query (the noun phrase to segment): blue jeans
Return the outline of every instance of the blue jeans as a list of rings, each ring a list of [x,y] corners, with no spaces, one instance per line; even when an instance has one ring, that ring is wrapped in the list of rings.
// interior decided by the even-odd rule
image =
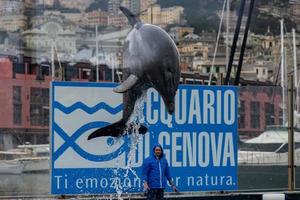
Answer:
[[[159,189],[160,188],[156,189],[150,189],[147,194],[147,200],[163,200],[164,198],[164,189]]]

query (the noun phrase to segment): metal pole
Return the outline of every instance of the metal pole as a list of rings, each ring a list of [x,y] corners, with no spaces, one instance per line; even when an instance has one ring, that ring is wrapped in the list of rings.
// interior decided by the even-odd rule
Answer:
[[[284,47],[284,58],[283,56],[284,60],[284,90],[285,98],[284,102],[285,101],[284,105],[286,115],[285,113],[285,125],[289,122],[287,122],[288,120],[288,107],[287,109],[288,103],[288,96],[287,92],[288,90],[289,76],[287,70],[288,65],[287,62],[287,47]]]
[[[285,98],[285,91],[284,74],[284,67],[285,63],[284,54],[284,37],[283,26],[284,20],[282,19],[280,20],[281,34],[281,79],[282,95],[282,106],[283,120],[282,125],[285,125],[286,120],[285,109],[285,103],[286,105]]]
[[[296,125],[299,126],[300,124],[299,120],[300,122],[300,109],[299,100],[300,102],[299,93],[300,82],[299,80],[297,86],[296,90],[297,94],[296,92],[296,99],[298,106],[298,107],[295,113],[296,113],[295,117],[296,115]]]
[[[292,31],[293,35],[293,53],[294,57],[293,55],[294,67],[294,81],[296,82],[294,82],[296,90],[296,111],[300,110],[299,109],[299,92],[298,83],[297,66],[297,57],[296,52],[297,54],[296,50],[297,52],[296,45],[296,37],[295,30],[293,27]]]
[[[230,9],[230,0],[227,0],[227,8],[226,19],[227,17],[226,22],[226,72],[228,69],[229,53],[230,52],[229,43],[229,25],[230,21],[229,23]]]
[[[217,81],[217,85],[223,85],[224,80],[223,73],[219,73],[219,77]]]
[[[290,75],[290,85],[288,91],[289,104],[288,108],[288,116],[289,114],[288,121],[288,190],[290,191],[294,191],[295,189],[295,174],[294,155],[294,98],[293,96],[294,90],[293,75]]]
[[[98,58],[99,54],[98,49],[98,25],[96,25],[96,38],[95,36],[96,42],[96,82],[99,82],[99,63]]]
[[[296,88],[297,86],[297,82],[298,84],[297,77],[297,64],[296,49],[296,43],[295,34],[295,30],[293,27],[292,31],[293,37],[293,56],[294,60],[293,58],[294,63],[293,61],[294,65],[294,72],[295,84],[294,82]]]
[[[248,34],[249,29],[252,15],[254,4],[254,0],[251,0],[249,9],[248,14],[248,16],[245,29],[243,40],[241,48],[241,50],[238,65],[238,66],[235,79],[235,85],[238,85],[240,80],[240,75],[242,68],[244,54],[247,42]]]
[[[114,82],[114,78],[115,74],[114,76],[115,63],[114,58],[112,61],[112,82]],[[116,56],[116,58],[117,58],[117,57]]]
[[[59,80],[63,80],[62,71],[62,67],[59,56],[57,47],[56,42],[55,40],[54,42],[54,51],[56,52],[57,60],[59,65],[58,78]]]
[[[151,4],[151,24],[153,24],[153,8]]]
[[[239,14],[235,30],[235,32],[231,49],[231,52],[229,60],[228,67],[225,80],[225,85],[228,85],[229,83],[232,67],[233,61],[238,39],[241,25],[242,19],[243,14],[245,5],[245,0],[241,0],[241,2],[239,10]]]
[[[55,43],[54,39],[52,39],[51,46],[51,71],[52,81],[54,81],[55,76],[55,72],[54,57],[54,41]]]

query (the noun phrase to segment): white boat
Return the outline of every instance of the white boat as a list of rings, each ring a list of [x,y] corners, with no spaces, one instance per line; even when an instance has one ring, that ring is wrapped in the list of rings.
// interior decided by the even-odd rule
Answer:
[[[49,155],[50,149],[49,144],[45,144],[41,145],[21,145],[17,147],[24,150],[25,152],[29,152],[29,156],[24,156],[18,159],[22,164],[23,162],[24,167],[22,172],[25,173],[31,172],[35,172],[48,171],[49,169]]]
[[[25,166],[21,163],[16,159],[9,159],[13,156],[19,155],[15,153],[17,152],[1,151],[0,150],[0,154],[1,158],[4,158],[4,160],[0,160],[0,174],[18,174],[22,173],[24,167]]]
[[[0,151],[0,174],[10,174],[31,173],[40,172],[49,170],[49,144],[45,144],[41,145],[20,145],[15,149],[10,150],[6,151]]]
[[[241,165],[288,165],[288,131],[287,127],[279,126],[270,126],[262,133],[257,137],[248,140],[240,144],[238,152],[238,164]],[[295,153],[295,164],[298,165],[300,164],[300,131],[299,127],[294,129]]]

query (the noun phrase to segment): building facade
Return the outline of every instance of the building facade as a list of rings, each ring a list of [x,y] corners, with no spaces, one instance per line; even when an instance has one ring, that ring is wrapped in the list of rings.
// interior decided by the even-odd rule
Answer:
[[[26,30],[28,21],[27,22],[27,17],[24,15],[7,15],[5,16],[0,16],[0,26],[2,30],[7,30],[5,31],[12,32],[21,30]]]
[[[63,7],[70,8],[74,8],[78,9],[82,12],[84,12],[93,1],[94,0],[87,0],[81,1],[83,0],[59,0],[59,2]]]
[[[109,0],[108,3],[108,10],[109,14],[115,14],[119,13],[119,8],[121,5],[121,0]]]
[[[54,52],[59,53],[76,54],[76,35],[74,30],[68,30],[64,29],[62,25],[58,23],[54,22],[49,22],[39,27],[41,28],[36,28],[29,30],[23,32],[23,36],[27,53],[34,57],[47,57],[49,60],[51,57],[51,50],[53,44],[54,46]]]
[[[29,74],[29,68],[26,69],[26,73],[22,74],[15,74],[13,70],[13,65],[11,61],[5,57],[0,60],[0,83],[1,87],[0,94],[1,116],[0,121],[0,149],[9,149],[15,147],[16,144],[25,144],[25,142],[36,143],[49,143],[49,137],[49,87],[50,77],[45,79],[45,81],[37,81],[35,74]]]
[[[44,6],[51,7],[53,6],[55,0],[25,0],[25,6],[28,7]]]
[[[253,137],[264,131],[266,126],[273,125],[282,125],[282,111],[283,113],[282,103],[281,88],[272,86],[259,86],[261,87],[253,86],[244,86],[239,88],[239,135],[243,137]]]
[[[143,12],[147,10],[148,8],[149,7],[157,2],[157,0],[140,0],[140,11]]]
[[[108,17],[108,25],[109,25],[121,28],[125,27],[129,25],[128,20],[124,14],[120,13],[116,14],[110,14]]]
[[[170,32],[168,32],[171,37],[175,42],[179,42],[185,35],[194,33],[194,28],[192,27],[186,27],[174,26],[176,27],[172,27],[169,31]]]
[[[93,11],[86,13],[87,22],[87,26],[91,27],[95,27],[97,25],[103,26],[107,26],[108,24],[108,12],[103,11],[99,10],[95,10],[97,11]]]
[[[49,68],[45,68],[45,66],[50,66],[49,62],[39,64],[32,62],[32,57],[25,57],[23,63],[16,63],[8,58],[0,58],[0,104],[1,108],[0,125],[0,150],[6,150],[14,148],[18,145],[27,143],[34,144],[49,144],[49,123],[50,125],[49,116],[49,103],[50,99],[49,92],[50,83],[52,80],[51,74],[48,72]],[[95,67],[90,63],[78,62],[75,64],[70,65],[67,63],[63,63],[62,65],[64,76],[53,78],[57,80],[76,81],[82,81],[84,82],[96,80]],[[112,69],[110,69],[104,65],[99,65],[99,73],[100,81],[107,81],[111,82],[112,78]],[[59,69],[59,65],[57,60],[55,60],[55,69]],[[116,76],[114,80],[118,80]]]
[[[148,7],[147,11],[145,11],[142,13],[140,17],[143,22],[157,25],[163,27],[165,27],[170,24],[181,24],[182,22],[183,16],[183,12],[184,8],[180,6],[176,6],[167,8],[161,8],[160,5],[156,4],[149,7]]]
[[[14,1],[7,1],[5,0],[0,2],[0,24],[1,30],[4,30],[10,32],[26,30],[28,23],[28,18],[24,15],[25,7],[24,3],[22,1],[18,1],[12,0]]]

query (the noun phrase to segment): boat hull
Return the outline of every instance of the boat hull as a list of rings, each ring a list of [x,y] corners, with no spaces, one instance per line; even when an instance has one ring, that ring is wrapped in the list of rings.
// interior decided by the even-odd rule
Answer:
[[[24,167],[22,172],[25,173],[36,173],[49,171],[49,158],[40,158],[42,159],[32,160],[24,161]]]
[[[0,174],[18,174],[22,173],[23,169],[24,169],[24,165],[18,161],[16,160],[0,160]]]

